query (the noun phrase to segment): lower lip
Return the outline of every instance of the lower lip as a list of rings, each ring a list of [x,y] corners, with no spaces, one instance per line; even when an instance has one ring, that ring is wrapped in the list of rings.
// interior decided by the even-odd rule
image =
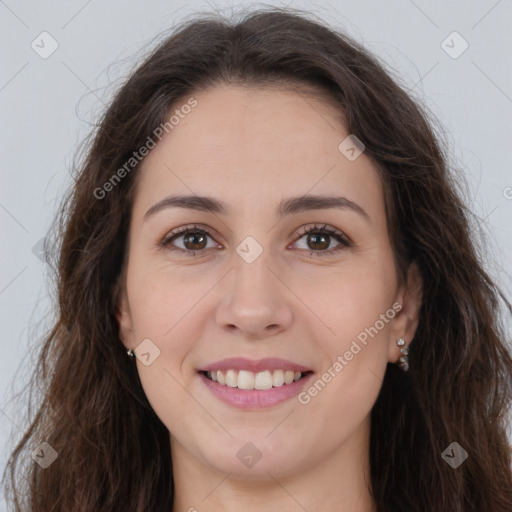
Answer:
[[[242,409],[259,409],[273,406],[283,402],[299,394],[302,389],[312,376],[313,372],[308,374],[297,381],[277,387],[266,390],[243,390],[219,384],[207,378],[203,373],[199,373],[200,378],[212,393],[225,403],[234,407]]]

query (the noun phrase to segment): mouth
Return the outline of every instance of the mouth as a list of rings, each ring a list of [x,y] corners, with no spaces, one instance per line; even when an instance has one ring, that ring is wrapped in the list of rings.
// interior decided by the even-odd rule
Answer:
[[[314,373],[310,368],[286,359],[276,358],[266,358],[258,360],[254,360],[242,357],[232,357],[211,363],[197,370],[197,374],[207,390],[227,405],[240,409],[255,411],[272,407],[282,403],[299,394],[311,379]]]
[[[262,391],[274,388],[279,388],[290,385],[305,378],[314,372],[309,371],[298,371],[278,369],[271,369],[255,372],[244,370],[228,369],[224,370],[200,371],[203,376],[210,381],[216,383],[221,386],[249,391],[254,390]]]
[[[264,410],[278,405],[287,401],[299,394],[313,377],[315,372],[304,366],[287,360],[275,358],[268,358],[257,361],[244,358],[229,358],[212,363],[196,372],[208,391],[225,404],[235,408],[250,411]]]

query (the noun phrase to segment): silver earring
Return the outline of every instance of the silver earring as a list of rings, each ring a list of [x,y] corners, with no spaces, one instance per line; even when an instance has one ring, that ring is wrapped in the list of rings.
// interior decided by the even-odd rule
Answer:
[[[396,342],[400,349],[400,351],[402,355],[399,360],[399,364],[400,368],[404,371],[408,371],[409,367],[408,348],[404,339],[400,337],[400,339],[396,341]]]
[[[128,349],[130,350],[127,350],[127,353],[129,357],[135,357],[135,354],[133,350],[132,349]]]

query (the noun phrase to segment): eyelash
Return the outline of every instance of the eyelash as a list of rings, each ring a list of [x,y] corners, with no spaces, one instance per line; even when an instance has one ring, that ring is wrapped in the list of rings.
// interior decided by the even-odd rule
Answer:
[[[319,234],[327,235],[334,238],[340,243],[340,247],[333,250],[323,250],[325,251],[311,249],[312,255],[316,254],[321,257],[331,256],[346,248],[351,247],[353,244],[348,237],[341,232],[329,227],[325,224],[320,226],[316,224],[305,228],[298,234],[298,237],[295,241],[299,240],[308,234],[313,232]],[[173,249],[169,248],[170,243],[176,239],[189,233],[202,233],[213,239],[213,237],[207,229],[195,225],[193,226],[187,226],[179,228],[168,234],[160,244],[160,246],[174,252],[180,252],[192,257],[198,252],[204,252],[204,249],[197,251],[187,250],[179,248]]]

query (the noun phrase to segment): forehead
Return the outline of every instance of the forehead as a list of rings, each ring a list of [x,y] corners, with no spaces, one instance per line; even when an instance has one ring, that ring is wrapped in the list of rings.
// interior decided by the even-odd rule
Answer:
[[[198,104],[188,113],[180,116],[179,121],[146,157],[141,166],[134,209],[148,208],[168,193],[182,193],[214,196],[241,209],[250,206],[254,213],[267,211],[270,204],[280,202],[282,198],[306,194],[341,194],[356,202],[373,202],[376,208],[383,207],[382,184],[373,162],[363,153],[355,160],[350,162],[338,147],[349,135],[344,126],[342,112],[331,100],[294,90],[254,87],[216,86],[193,95]],[[187,102],[187,98],[174,106],[170,115]]]

